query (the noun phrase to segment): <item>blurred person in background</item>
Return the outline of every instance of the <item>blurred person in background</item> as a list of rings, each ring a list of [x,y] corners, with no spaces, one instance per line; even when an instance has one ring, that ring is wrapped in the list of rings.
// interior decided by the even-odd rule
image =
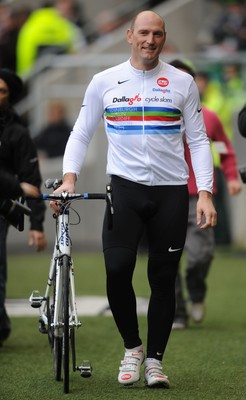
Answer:
[[[22,123],[20,117],[15,113],[14,106],[19,99],[23,88],[23,82],[15,73],[7,69],[0,69],[0,170],[16,176],[19,182],[26,182],[36,187],[40,191],[41,182],[41,178],[36,150],[33,142],[30,137],[28,130]],[[2,216],[0,216],[0,345],[7,339],[11,331],[11,324],[5,308],[6,287],[7,273],[7,236],[9,225],[8,221]],[[34,246],[37,251],[41,251],[45,248],[47,243],[43,228],[43,224],[45,215],[45,203],[41,200],[28,200],[26,205],[31,209],[30,222],[30,227],[28,243],[30,246]]]
[[[244,137],[246,137],[246,105],[244,105],[244,106],[240,111],[238,115],[238,127],[240,134]]]
[[[31,71],[40,57],[49,54],[70,54],[75,53],[82,49],[86,44],[85,38],[77,25],[61,15],[60,11],[55,7],[55,3],[51,2],[44,3],[42,7],[31,12],[29,16],[21,28],[18,35],[16,52],[17,62],[17,73],[23,77],[28,75]]]
[[[173,329],[185,329],[188,325],[189,315],[194,322],[198,323],[203,320],[205,313],[205,299],[207,291],[207,287],[206,280],[213,260],[215,248],[214,228],[209,228],[203,231],[197,225],[196,216],[197,188],[193,171],[190,154],[186,141],[185,142],[185,158],[188,164],[190,172],[190,176],[188,181],[189,197],[189,215],[185,248],[187,255],[187,260],[185,270],[185,281],[188,294],[188,311],[183,289],[180,267],[177,275],[176,284],[176,311],[173,325]],[[216,148],[220,158],[221,168],[226,178],[227,184],[227,188],[229,195],[235,195],[239,194],[242,188],[238,173],[237,162],[235,152],[224,130],[221,122],[216,113],[202,106],[202,111],[208,137]],[[192,66],[187,62],[177,59],[170,62],[171,65],[186,72],[195,78],[195,72]],[[217,191],[216,182],[216,170],[214,170],[214,185],[213,192],[215,195]]]
[[[212,31],[213,39],[215,45],[218,51],[220,50],[227,53],[234,53],[246,50],[246,8],[244,0],[222,0],[221,2],[223,9],[222,13],[216,22],[214,27]]]
[[[243,64],[227,63],[223,64],[221,74],[221,82],[222,92],[224,96],[224,106],[220,113],[220,118],[223,124],[226,133],[230,140],[233,140],[234,126],[234,121],[235,117],[244,104],[245,98],[245,94],[246,86],[245,81],[243,77],[242,71],[244,67]]]
[[[246,104],[245,104],[238,114],[237,123],[239,132],[241,135],[241,136],[246,138]],[[244,184],[246,184],[246,166],[242,167],[241,167],[239,171],[240,171],[241,178]]]
[[[233,120],[234,116],[244,104],[245,84],[242,73],[240,64],[230,63],[223,63],[218,70],[216,80],[213,76],[212,71],[196,71],[196,83],[197,83],[201,99],[203,105],[212,110],[218,115],[222,123],[229,140],[233,140]]]
[[[48,106],[48,120],[46,125],[38,134],[34,139],[34,142],[37,149],[39,158],[51,158],[56,157],[63,156],[68,138],[72,129],[72,125],[68,121],[66,113],[66,108],[64,103],[60,101],[52,101]]]
[[[1,190],[0,199],[0,216],[4,217],[9,224],[13,226],[20,231],[24,231],[24,215],[30,215],[31,209],[25,206],[25,196],[37,197],[40,192],[37,187],[26,182],[19,182],[17,176],[5,170],[1,170],[0,173]]]
[[[217,72],[217,78],[215,79],[212,74],[212,71],[196,71],[196,82],[198,86],[202,104],[215,112],[219,117],[224,127],[226,133],[229,139],[233,140],[234,120],[234,116],[244,104],[245,83],[243,78],[240,64],[232,63],[228,62],[221,65]]]
[[[28,196],[37,197],[40,193],[38,188],[37,187],[26,182],[19,182],[17,176],[7,171],[1,170],[0,171],[0,177],[1,191],[0,200],[4,198],[4,199],[9,198],[14,199],[18,198],[22,196]]]
[[[212,78],[210,73],[206,71],[197,71],[195,79],[198,87],[202,105],[216,113],[222,124],[225,132],[230,141],[233,136],[232,115],[232,107],[230,97],[225,94],[225,90],[221,80]],[[212,148],[213,154],[214,165],[216,169],[217,191],[216,195],[214,199],[216,206],[218,217],[218,221],[216,227],[214,228],[216,244],[225,245],[231,244],[231,229],[228,205],[228,195],[227,186],[224,175],[221,170],[220,160],[220,156],[214,145]]]
[[[201,101],[206,108],[210,109],[216,113],[221,118],[224,112],[226,114],[230,111],[227,104],[225,102],[225,97],[222,88],[222,82],[217,79],[213,79],[210,72],[203,70],[198,70],[196,73],[196,83],[198,87]]]
[[[54,5],[63,17],[67,19],[74,24],[79,27],[82,33],[84,34],[84,27],[86,23],[86,21],[84,9],[83,5],[79,2],[75,0],[54,0]]]
[[[1,25],[0,34],[0,68],[7,68],[16,72],[16,49],[18,34],[21,27],[29,16],[30,10],[28,7],[23,7],[19,9],[12,9],[7,5],[0,5],[0,27]]]

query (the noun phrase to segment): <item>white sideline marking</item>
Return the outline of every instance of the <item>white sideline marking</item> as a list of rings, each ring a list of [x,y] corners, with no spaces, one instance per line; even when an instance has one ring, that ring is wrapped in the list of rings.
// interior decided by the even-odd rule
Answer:
[[[76,299],[77,309],[78,315],[83,316],[89,316],[104,315],[108,316],[112,315],[110,310],[108,307],[108,302],[106,297],[102,296],[81,296]],[[7,312],[9,316],[17,317],[28,316],[39,316],[39,310],[31,307],[28,299],[7,299],[5,304]],[[148,303],[148,298],[137,298],[137,309],[139,315],[146,315],[147,311]]]

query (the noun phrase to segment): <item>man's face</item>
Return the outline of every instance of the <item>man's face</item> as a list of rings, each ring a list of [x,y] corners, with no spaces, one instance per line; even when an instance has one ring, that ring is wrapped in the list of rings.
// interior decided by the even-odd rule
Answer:
[[[148,70],[153,68],[158,64],[159,55],[162,49],[166,39],[165,27],[162,20],[159,16],[152,12],[147,11],[141,13],[137,18],[132,29],[128,29],[127,33],[127,37],[128,43],[132,45],[131,60],[133,66],[138,69]]]
[[[7,108],[9,105],[9,90],[7,84],[1,78],[0,81],[0,108]]]

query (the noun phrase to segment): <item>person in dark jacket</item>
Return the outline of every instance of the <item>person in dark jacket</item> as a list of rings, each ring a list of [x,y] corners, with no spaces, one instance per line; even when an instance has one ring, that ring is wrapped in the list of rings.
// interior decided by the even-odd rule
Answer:
[[[0,183],[1,187],[0,200],[0,216],[2,216],[6,219],[9,224],[13,226],[20,231],[24,231],[24,215],[30,215],[31,209],[25,205],[26,196],[37,197],[40,193],[38,188],[26,182],[19,182],[17,177],[10,173],[0,170]]]
[[[27,129],[23,124],[20,118],[14,110],[13,106],[18,101],[22,94],[23,88],[23,81],[13,72],[6,69],[0,69],[0,170],[17,176],[19,182],[26,182],[37,187],[39,190],[42,182],[39,166],[36,149]],[[9,223],[3,216],[0,216],[0,344],[8,338],[11,330],[10,321],[5,308],[6,285],[7,269],[7,246],[6,246]],[[47,241],[43,229],[43,225],[45,214],[45,203],[41,200],[28,200],[27,204],[31,211],[30,220],[29,245],[33,245],[38,252],[42,250],[46,247]]]
[[[38,188],[37,187],[26,182],[19,182],[18,178],[15,175],[5,171],[0,170],[0,179],[1,193],[0,200],[8,198],[15,199],[23,196],[27,196],[36,197],[38,196],[40,192]]]
[[[239,113],[238,118],[238,126],[240,134],[244,137],[246,137],[246,105],[244,105],[244,106]]]

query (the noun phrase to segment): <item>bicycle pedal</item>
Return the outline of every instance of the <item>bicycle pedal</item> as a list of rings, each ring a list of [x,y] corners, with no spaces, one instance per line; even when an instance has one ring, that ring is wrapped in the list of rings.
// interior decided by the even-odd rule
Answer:
[[[87,360],[83,360],[82,365],[78,367],[78,369],[80,372],[81,377],[86,378],[91,377],[92,373],[92,367],[89,361]]]
[[[31,306],[31,307],[36,308],[40,308],[43,300],[45,299],[40,295],[40,292],[36,290],[34,290],[29,298],[29,299]]]

